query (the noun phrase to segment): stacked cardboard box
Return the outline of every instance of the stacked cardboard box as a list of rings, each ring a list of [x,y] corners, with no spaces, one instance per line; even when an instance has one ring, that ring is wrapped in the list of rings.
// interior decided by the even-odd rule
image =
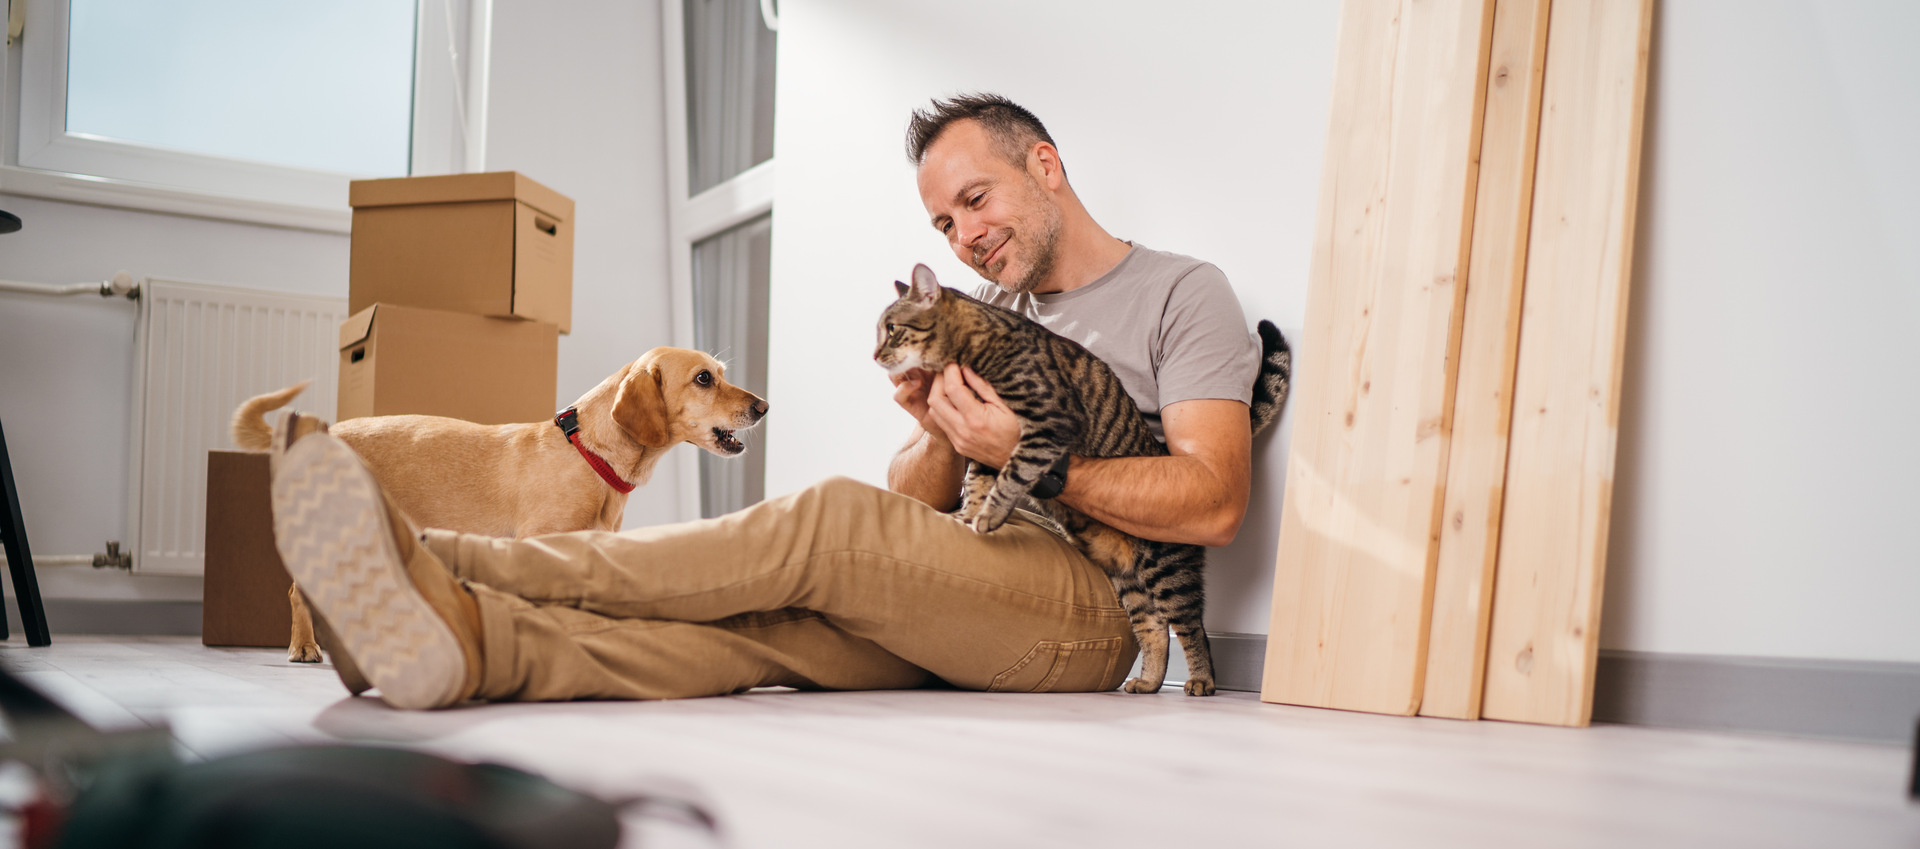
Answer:
[[[208,457],[202,643],[211,646],[287,646],[292,622],[287,591],[292,583],[275,545],[269,494],[269,460],[264,453],[210,451]]]
[[[556,398],[557,336],[570,330],[573,228],[573,201],[513,171],[492,173],[355,181],[349,190],[353,216],[348,320],[341,326],[339,418],[403,414],[440,415],[488,424],[539,420],[551,415]]]
[[[341,325],[338,419],[397,414],[438,415],[487,424],[539,421],[551,416],[555,404],[558,335],[570,329],[574,202],[519,174],[502,172],[353,182],[349,308],[353,314]],[[285,646],[291,622],[286,595],[290,581],[273,545],[266,456],[213,451],[209,458],[203,644]]]

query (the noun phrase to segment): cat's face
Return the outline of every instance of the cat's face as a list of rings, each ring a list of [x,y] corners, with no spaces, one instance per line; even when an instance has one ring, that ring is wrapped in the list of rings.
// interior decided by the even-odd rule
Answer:
[[[877,327],[878,341],[873,359],[891,375],[898,376],[916,369],[939,371],[951,361],[940,326],[940,305],[942,290],[932,271],[926,265],[916,265],[912,277],[912,284],[894,283],[900,299],[884,310]]]

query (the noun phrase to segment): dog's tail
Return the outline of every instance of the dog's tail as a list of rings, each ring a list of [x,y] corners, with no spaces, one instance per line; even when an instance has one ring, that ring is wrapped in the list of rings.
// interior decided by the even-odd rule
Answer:
[[[1289,345],[1277,327],[1271,321],[1261,320],[1257,326],[1262,345],[1262,357],[1259,373],[1254,385],[1253,399],[1250,408],[1252,432],[1257,435],[1277,420],[1289,392],[1291,372],[1291,353]]]
[[[284,406],[310,385],[311,379],[283,389],[251,398],[237,407],[231,422],[231,433],[234,443],[241,449],[251,451],[266,451],[272,443],[272,428],[265,419],[266,413]]]

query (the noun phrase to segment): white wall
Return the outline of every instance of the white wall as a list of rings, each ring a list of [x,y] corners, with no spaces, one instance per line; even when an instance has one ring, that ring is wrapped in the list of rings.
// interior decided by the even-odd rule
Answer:
[[[1920,312],[1920,74],[1920,8],[1904,2],[1666,0],[1658,5],[1603,646],[1657,652],[1920,661],[1920,484],[1919,400],[1920,350],[1911,340]],[[1073,182],[1094,215],[1118,235],[1215,261],[1235,283],[1250,319],[1269,316],[1291,334],[1299,328],[1330,86],[1337,4],[975,3],[956,16],[929,4],[825,0],[787,5],[781,32],[772,386],[781,424],[769,436],[769,492],[787,491],[836,472],[875,482],[911,422],[888,401],[888,384],[870,361],[874,320],[914,261],[930,261],[950,285],[975,283],[926,223],[899,140],[908,109],[931,96],[972,89],[998,90],[1036,110],[1059,142]],[[1265,633],[1287,428],[1257,445],[1254,510],[1235,545],[1212,555],[1210,628]]]
[[[1331,79],[1337,5],[1118,2],[1037,4],[998,0],[969,4],[962,14],[936,4],[899,4],[878,0],[826,0],[783,6],[776,141],[780,183],[775,208],[769,401],[780,418],[769,434],[769,495],[792,490],[834,473],[883,484],[886,463],[913,422],[890,401],[891,387],[871,358],[875,321],[915,262],[929,262],[948,285],[969,289],[981,280],[955,259],[927,221],[902,144],[908,112],[934,96],[979,89],[999,91],[1036,112],[1058,143],[1072,183],[1094,217],[1121,238],[1210,260],[1232,279],[1250,321],[1269,317],[1292,337],[1300,328]],[[1278,513],[1290,416],[1256,443],[1255,505],[1236,543],[1211,554],[1209,626],[1217,631],[1266,632]]]
[[[664,109],[658,4],[608,1],[551,5],[525,0],[496,0],[487,168],[520,170],[575,199],[577,219],[573,333],[560,341],[558,408],[649,348],[669,341],[666,246]],[[33,547],[37,554],[90,554],[125,536],[134,305],[90,296],[58,300],[0,293],[0,403]],[[136,274],[343,297],[347,289],[348,237],[0,195],[0,207],[23,217],[25,229],[0,238],[0,278],[57,283],[102,279],[121,267]],[[199,598],[198,578],[167,578],[60,567],[39,570],[44,595],[57,598]],[[679,519],[676,466],[664,463],[651,486],[634,492],[626,513],[629,527]]]
[[[105,540],[127,540],[126,527],[134,333],[137,304],[88,295],[63,299],[0,292],[0,409],[32,548],[37,556],[103,552]],[[0,207],[23,218],[23,230],[0,238],[0,278],[49,283],[69,283],[103,279],[119,269],[150,276],[345,298],[349,241],[343,236],[0,195]],[[199,579],[125,574],[82,566],[38,569],[43,595],[51,598],[198,599]]]
[[[667,235],[665,111],[660,9],[657,0],[543,3],[532,0],[495,0],[486,168],[490,170],[518,170],[576,200],[573,332],[560,342],[558,406],[563,406],[654,346],[672,344]],[[660,463],[650,484],[631,493],[625,516],[627,528],[680,520],[679,463]]]
[[[1920,59],[1920,10],[1908,3],[1669,0],[1658,4],[1603,646],[1641,651],[1920,661],[1920,540],[1916,540],[1920,348],[1910,342],[1920,309]],[[1291,334],[1299,328],[1333,56],[1336,5],[1111,3],[1098,6],[985,2],[956,17],[930,4],[819,0],[782,9],[771,401],[781,419],[769,435],[769,492],[786,492],[833,473],[882,482],[886,460],[909,426],[870,357],[873,320],[913,261],[929,261],[955,286],[974,282],[925,222],[899,140],[907,111],[930,96],[972,89],[1002,90],[1047,120],[1088,208],[1117,235],[1213,260],[1234,280],[1250,318],[1271,317]],[[489,168],[519,168],[579,201],[575,333],[561,342],[560,403],[668,336],[663,115],[657,3],[542,4],[497,0]],[[89,297],[57,302],[0,294],[0,397],[36,551],[88,554],[124,532],[132,307]],[[29,229],[0,239],[0,277],[61,282],[98,278],[114,270],[299,292],[344,294],[347,246],[338,236],[0,196]],[[1237,543],[1213,554],[1211,627],[1264,633],[1287,427],[1257,445],[1255,509]],[[45,570],[42,585],[58,597],[197,597],[197,584],[79,570]],[[630,504],[629,525],[679,518],[671,463]]]
[[[1606,647],[1685,653],[1920,661],[1920,395],[1920,345],[1920,76],[1920,6],[1907,2],[1665,0],[1656,21],[1608,581],[1601,637]]]

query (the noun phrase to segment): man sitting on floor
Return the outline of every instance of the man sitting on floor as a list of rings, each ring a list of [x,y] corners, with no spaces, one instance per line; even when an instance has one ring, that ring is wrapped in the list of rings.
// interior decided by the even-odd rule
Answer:
[[[941,681],[964,689],[1059,692],[1111,690],[1126,678],[1136,651],[1128,621],[1105,575],[1062,537],[1021,517],[984,536],[953,519],[966,459],[1002,467],[1018,438],[1019,421],[976,375],[952,365],[943,374],[898,377],[895,400],[920,423],[889,469],[889,492],[840,477],[720,518],[621,532],[582,532],[512,540],[417,529],[389,502],[356,456],[312,419],[283,414],[273,447],[273,501],[278,544],[289,569],[333,633],[328,649],[351,690],[375,686],[397,708],[433,708],[470,700],[652,699],[717,695],[764,686],[841,689],[909,688]],[[956,254],[990,282],[977,293],[1080,342],[1112,366],[1135,401],[1162,432],[1171,456],[1071,460],[1058,499],[1140,538],[1218,546],[1233,539],[1245,514],[1252,476],[1248,405],[1260,355],[1227,279],[1211,264],[1118,240],[1096,224],[1075,195],[1052,139],[1032,113],[997,95],[969,95],[936,102],[909,122],[908,148],[925,208]]]

